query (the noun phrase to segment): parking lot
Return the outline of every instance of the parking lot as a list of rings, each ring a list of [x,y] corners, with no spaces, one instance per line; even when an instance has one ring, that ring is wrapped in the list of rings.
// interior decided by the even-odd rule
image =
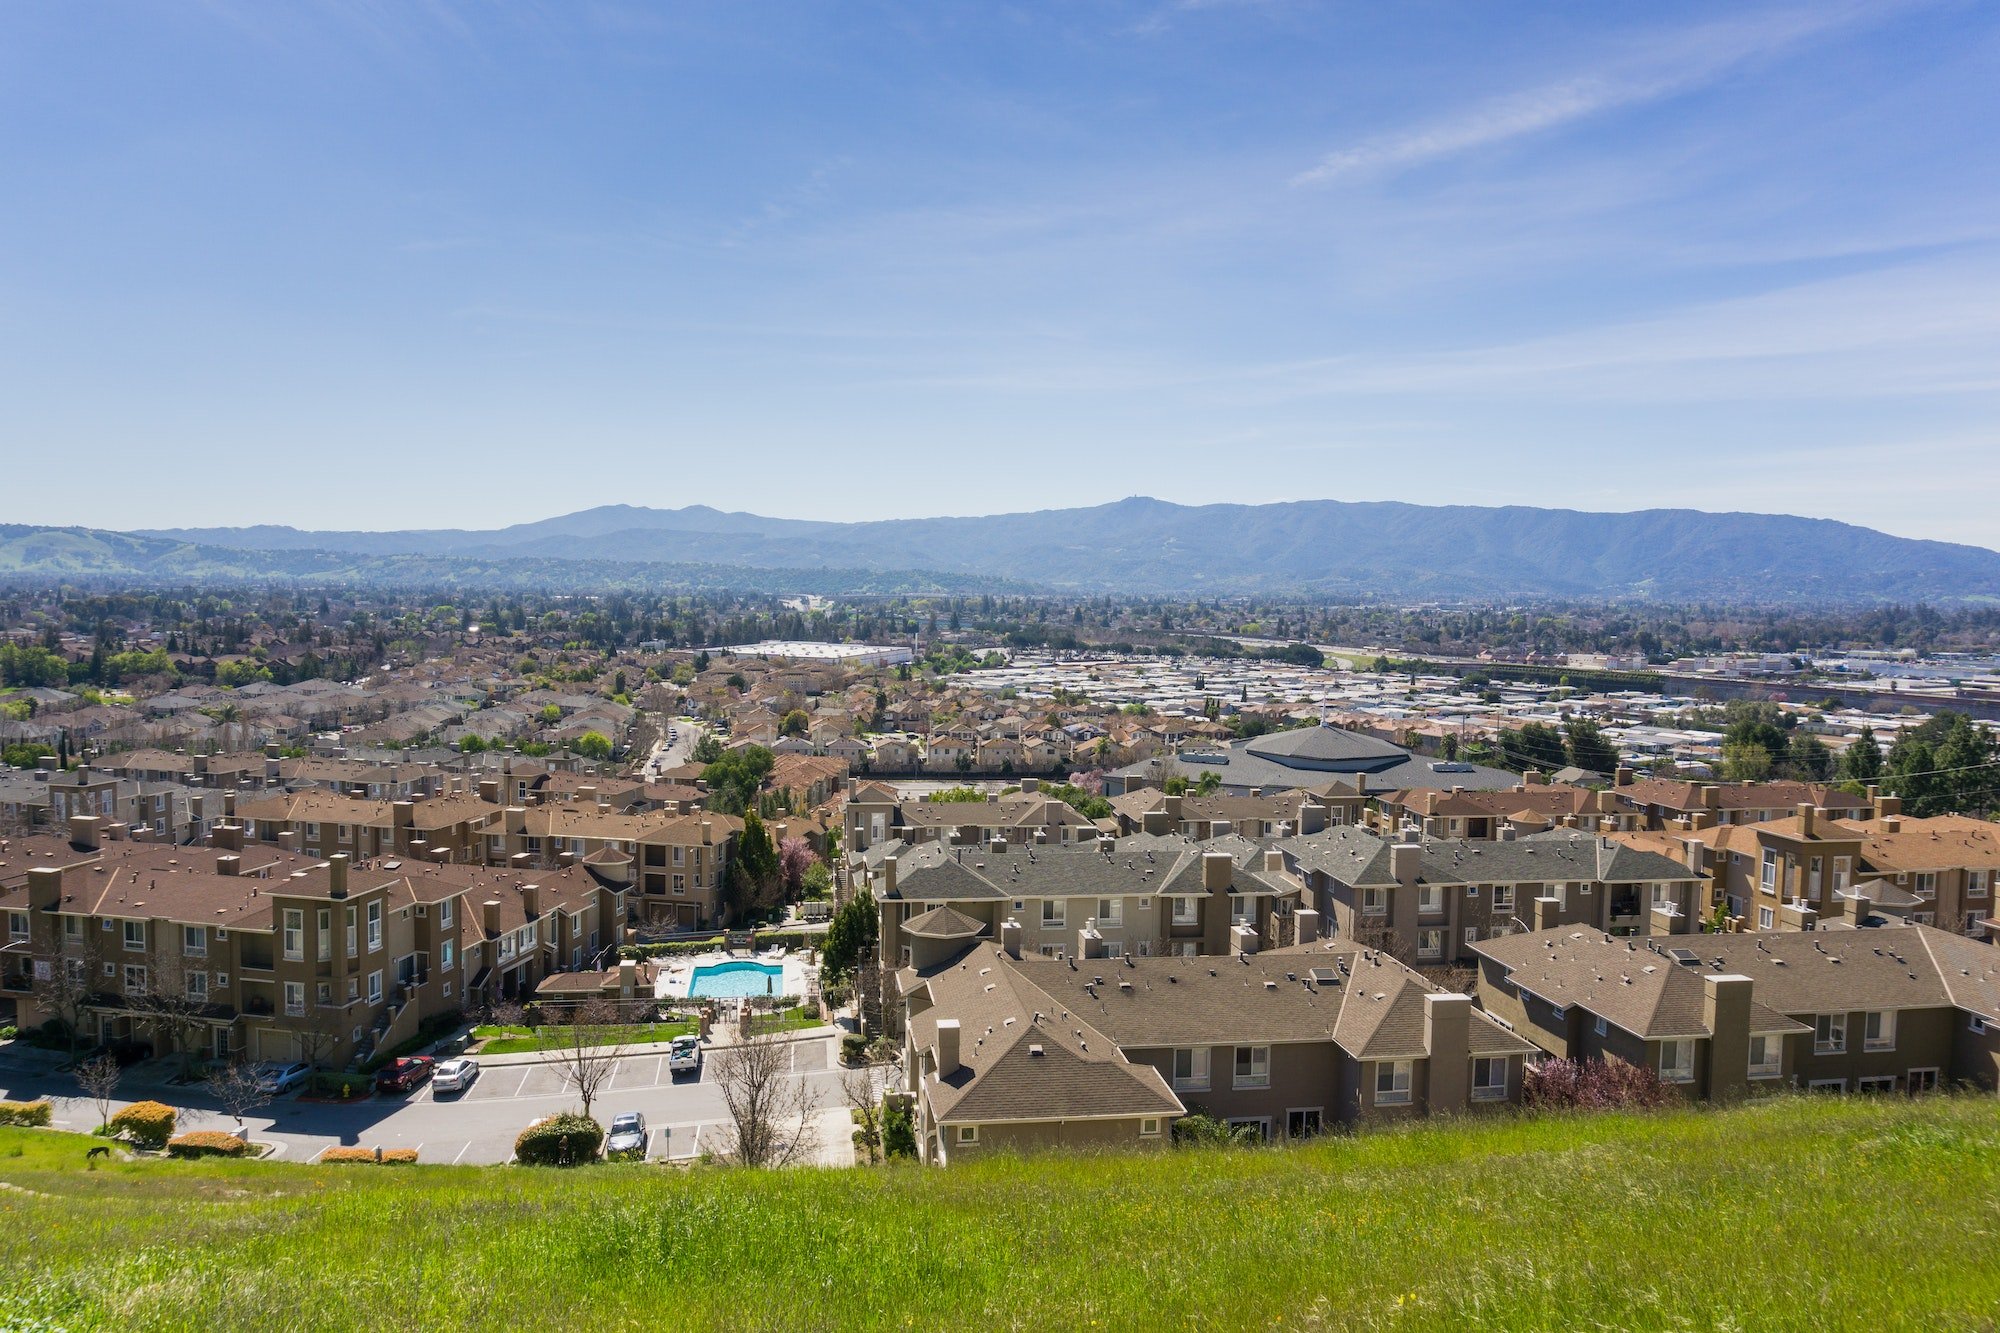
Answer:
[[[428,1083],[407,1096],[372,1096],[353,1103],[311,1102],[290,1093],[245,1118],[250,1138],[276,1143],[284,1160],[310,1161],[332,1146],[415,1148],[424,1163],[490,1164],[510,1160],[514,1138],[532,1120],[579,1104],[575,1093],[564,1088],[557,1066],[545,1063],[499,1063],[496,1056],[466,1093],[437,1095]],[[620,1059],[592,1109],[602,1124],[624,1111],[642,1112],[649,1126],[648,1157],[665,1160],[689,1159],[723,1146],[726,1105],[711,1071],[712,1050],[699,1074],[671,1075],[663,1054],[637,1054]],[[818,1097],[823,1131],[819,1160],[838,1164],[851,1160],[846,1108],[834,1059],[833,1037],[810,1037],[789,1043],[790,1073]],[[183,1128],[232,1128],[233,1123],[200,1088],[171,1086],[172,1063],[153,1060],[129,1070],[119,1090],[119,1105],[149,1097],[183,1109]],[[84,1131],[94,1128],[95,1110],[65,1073],[0,1060],[0,1097],[22,1101],[48,1095],[55,1101],[58,1127]]]

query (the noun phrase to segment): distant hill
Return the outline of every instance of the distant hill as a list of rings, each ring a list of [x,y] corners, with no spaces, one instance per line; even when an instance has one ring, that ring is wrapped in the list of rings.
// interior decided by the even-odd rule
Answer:
[[[222,550],[444,556],[482,560],[596,561],[615,566],[692,563],[765,571],[810,569],[938,572],[1062,590],[1175,594],[1274,593],[1440,599],[1583,598],[1723,598],[1772,602],[2000,599],[2000,553],[1982,548],[1895,537],[1856,525],[1787,516],[1674,510],[1604,513],[1524,507],[1492,508],[1319,500],[1257,505],[1184,506],[1138,497],[1096,507],[972,517],[909,519],[849,523],[776,519],[697,506],[664,510],[613,504],[499,530],[306,531],[285,527],[172,529],[138,535]]]

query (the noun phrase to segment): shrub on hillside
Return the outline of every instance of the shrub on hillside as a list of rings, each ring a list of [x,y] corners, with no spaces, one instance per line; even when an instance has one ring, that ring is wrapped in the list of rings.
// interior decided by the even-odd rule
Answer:
[[[173,1135],[178,1113],[171,1107],[152,1101],[141,1101],[128,1106],[113,1116],[109,1123],[113,1135],[126,1140],[138,1147],[156,1150],[164,1146]]]
[[[885,1097],[882,1113],[882,1144],[885,1158],[915,1158],[917,1150],[913,1113],[907,1098],[894,1096]]]
[[[865,1035],[850,1033],[842,1037],[840,1055],[841,1062],[850,1066],[862,1063],[865,1058],[869,1040]]]
[[[0,1125],[30,1127],[48,1127],[52,1121],[52,1103],[45,1099],[28,1102],[0,1101]]]
[[[1593,1110],[1648,1109],[1671,1105],[1676,1100],[1671,1088],[1661,1083],[1653,1069],[1618,1060],[1577,1060],[1549,1059],[1524,1070],[1523,1099],[1527,1108],[1539,1110]]]
[[[604,1128],[593,1119],[576,1113],[562,1113],[532,1124],[517,1137],[514,1156],[519,1163],[530,1165],[571,1166],[595,1160],[604,1138]]]
[[[167,1141],[166,1150],[170,1157],[191,1159],[211,1156],[238,1157],[248,1151],[248,1144],[236,1135],[221,1131],[193,1131],[174,1136]]]
[[[1246,1124],[1233,1125],[1216,1117],[1201,1113],[1195,1113],[1177,1119],[1172,1126],[1172,1140],[1176,1146],[1202,1147],[1207,1146],[1246,1146],[1260,1142],[1256,1127]]]
[[[418,1160],[418,1149],[375,1149],[359,1147],[335,1147],[324,1150],[319,1159],[320,1163],[402,1165],[415,1164]]]

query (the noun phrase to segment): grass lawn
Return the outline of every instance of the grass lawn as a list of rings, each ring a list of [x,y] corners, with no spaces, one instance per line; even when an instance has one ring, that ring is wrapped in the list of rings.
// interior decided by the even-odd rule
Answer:
[[[552,1042],[558,1045],[569,1045],[567,1037],[556,1041],[557,1028],[542,1028],[543,1037],[537,1037],[533,1029],[521,1026],[481,1025],[473,1029],[473,1036],[484,1043],[475,1054],[505,1054],[543,1050]],[[699,1031],[695,1020],[677,1020],[642,1025],[610,1027],[588,1031],[591,1045],[663,1042]]]
[[[1989,1329],[2000,1312],[2000,1110],[1993,1099],[1789,1098],[1721,1112],[1479,1121],[1374,1133],[1292,1150],[1207,1150],[1134,1157],[1001,1159],[955,1167],[741,1173],[727,1170],[311,1167],[272,1162],[117,1162],[85,1170],[86,1138],[29,1130],[0,1130],[0,1328],[514,1327],[530,1292],[535,1323],[587,1327],[844,1328]]]
[[[800,1006],[771,1013],[752,1017],[752,1030],[758,1033],[781,1033],[828,1026],[815,1009]]]

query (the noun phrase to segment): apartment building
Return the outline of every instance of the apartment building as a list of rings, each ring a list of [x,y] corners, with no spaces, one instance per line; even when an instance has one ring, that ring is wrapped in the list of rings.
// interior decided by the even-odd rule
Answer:
[[[1335,937],[1363,942],[1424,966],[1471,963],[1479,941],[1564,924],[1580,924],[1616,934],[1681,934],[1699,927],[1697,912],[1703,876],[1682,862],[1627,846],[1605,835],[1562,830],[1520,838],[1387,840],[1361,829],[1343,828],[1278,841],[1273,847]]]
[[[1536,781],[1499,791],[1412,789],[1378,793],[1367,826],[1382,836],[1414,835],[1432,838],[1461,838],[1492,842],[1510,831],[1517,837],[1561,826],[1593,832],[1634,829],[1641,824],[1642,811],[1619,791]]]
[[[394,871],[357,869],[342,853],[320,860],[277,849],[189,849],[149,843],[109,842],[49,858],[62,863],[32,866],[0,899],[9,932],[0,977],[22,1024],[73,1016],[91,1040],[146,1039],[162,1054],[177,1049],[215,1058],[296,1059],[337,1067],[413,1034],[424,1017],[458,1008],[464,999],[454,937],[459,889]],[[58,970],[74,983],[75,1014],[62,1015]]]
[[[653,927],[674,930],[707,929],[724,925],[721,892],[737,840],[743,831],[743,821],[732,816],[704,813],[669,817],[650,817],[650,825],[636,837],[636,891],[630,902],[639,919]]]
[[[1581,1059],[1617,1059],[1650,1068],[1693,1098],[1722,1100],[1781,1086],[1834,1091],[1925,1092],[1952,1085],[2000,1086],[2000,950],[1926,926],[1895,926],[1869,930],[1703,935],[1681,941],[1628,939],[1568,928],[1485,941],[1478,946],[1481,1007],[1550,1055]]]
[[[1039,834],[1044,842],[1065,843],[1080,839],[1095,840],[1099,831],[1094,823],[1066,803],[1025,787],[1022,792],[1004,796],[990,792],[982,802],[941,802],[899,798],[893,789],[881,783],[862,783],[850,789],[843,815],[845,848],[861,852],[877,845],[899,840],[906,843],[940,841],[957,845],[974,845],[999,837],[1016,843],[1033,841]]]
[[[1873,813],[1873,799],[1855,795],[1828,784],[1784,780],[1716,784],[1651,777],[1617,787],[1617,794],[1637,808],[1644,828],[1667,829],[1684,820],[1713,825],[1755,824],[1789,817],[1802,803],[1823,810],[1837,818],[1864,818]]]
[[[1519,1102],[1523,1059],[1535,1048],[1474,1009],[1470,996],[1442,992],[1393,959],[1343,943],[1315,942],[1272,954],[1195,958],[1041,959],[1022,951],[1022,924],[1008,920],[1000,944],[939,942],[897,975],[905,1010],[905,1068],[923,1160],[942,1164],[993,1151],[1069,1147],[1154,1149],[1169,1141],[1173,1119],[1189,1111],[1211,1115],[1275,1140],[1305,1139],[1337,1126],[1377,1124],[1431,1114],[1472,1112]]]
[[[1210,956],[1258,950],[1317,936],[1317,917],[1299,917],[1299,885],[1284,875],[1273,853],[1245,839],[1229,838],[1198,844],[1179,836],[1137,836],[1088,844],[1013,844],[997,838],[983,846],[955,847],[939,843],[896,844],[873,851],[860,862],[878,904],[882,966],[888,971],[908,964],[925,929],[936,926],[933,910],[946,906],[988,939],[997,939],[1003,921],[1020,922],[1026,952],[1043,957]]]
[[[1254,790],[1242,796],[1174,796],[1148,786],[1109,798],[1121,835],[1136,833],[1177,834],[1199,841],[1235,834],[1251,838],[1282,837],[1297,833],[1311,833],[1352,822],[1348,803],[1332,801],[1322,794],[1299,788],[1270,793]]]
[[[321,856],[345,853],[355,858],[402,857],[463,863],[484,860],[483,829],[502,817],[502,811],[476,794],[462,793],[424,799],[372,800],[310,789],[272,794],[238,803],[233,793],[224,793],[226,813],[240,822],[244,840],[272,844]]]

